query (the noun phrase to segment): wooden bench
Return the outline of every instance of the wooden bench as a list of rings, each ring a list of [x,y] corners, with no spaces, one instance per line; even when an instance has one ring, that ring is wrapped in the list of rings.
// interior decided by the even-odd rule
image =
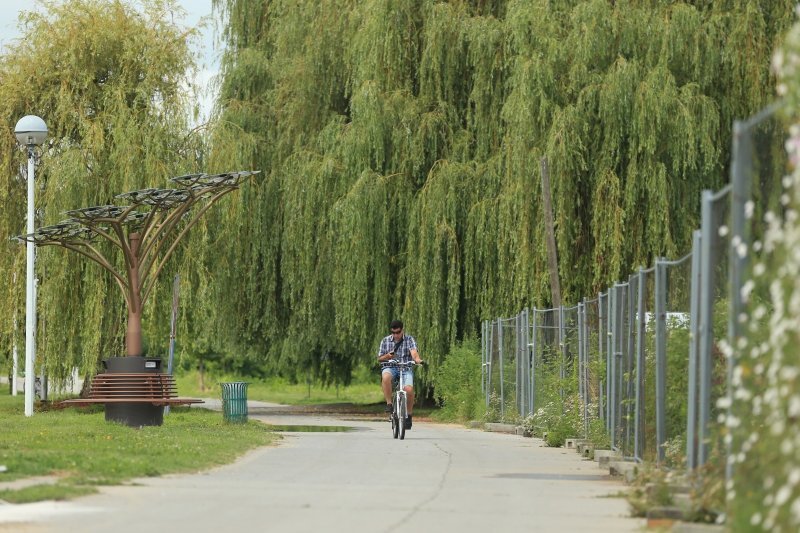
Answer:
[[[88,397],[84,398],[64,400],[60,404],[75,405],[126,403],[142,403],[160,406],[173,405],[183,405],[203,403],[203,400],[177,397],[177,389],[173,375],[158,373],[103,373],[95,376],[92,381]]]

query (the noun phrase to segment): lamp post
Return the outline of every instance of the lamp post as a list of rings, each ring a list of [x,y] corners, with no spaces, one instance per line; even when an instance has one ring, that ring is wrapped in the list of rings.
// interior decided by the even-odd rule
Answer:
[[[27,280],[26,303],[26,353],[25,376],[25,416],[33,416],[35,337],[36,308],[34,280],[35,248],[33,242],[27,242],[27,261],[26,272]],[[35,157],[34,148],[41,145],[47,137],[48,131],[45,122],[38,116],[28,115],[19,120],[15,127],[15,135],[19,143],[27,148],[28,163],[27,182],[27,230],[29,234],[34,232],[34,177]]]

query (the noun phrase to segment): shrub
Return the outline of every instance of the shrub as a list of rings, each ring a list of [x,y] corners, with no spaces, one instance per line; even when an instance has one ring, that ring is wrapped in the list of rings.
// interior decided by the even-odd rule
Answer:
[[[467,340],[455,347],[446,357],[443,363],[437,370],[434,376],[435,395],[437,402],[441,407],[441,414],[442,418],[453,420],[468,420],[476,418],[484,404],[483,395],[481,389],[481,353],[477,340]]]

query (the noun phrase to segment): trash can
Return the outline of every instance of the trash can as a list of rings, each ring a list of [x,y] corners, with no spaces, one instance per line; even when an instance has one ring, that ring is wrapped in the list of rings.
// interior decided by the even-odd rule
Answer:
[[[234,423],[243,423],[247,422],[248,415],[247,400],[247,382],[232,382],[230,383],[221,383],[222,393],[222,404],[224,421]]]

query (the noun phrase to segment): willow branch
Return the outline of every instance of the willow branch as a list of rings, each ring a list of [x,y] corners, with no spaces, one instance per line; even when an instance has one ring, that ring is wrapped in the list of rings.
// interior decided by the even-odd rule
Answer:
[[[195,225],[206,211],[217,201],[226,194],[234,190],[235,186],[222,191],[210,199],[206,205],[198,212],[174,240],[157,267],[151,278],[148,271],[140,272],[142,286],[146,286],[142,298],[142,306],[145,303],[154,286],[159,274],[183,237],[187,234],[188,230]],[[144,280],[149,278],[150,280],[146,285]]]
[[[182,216],[201,198],[199,197],[192,197],[191,201],[182,204],[163,219],[152,231],[152,235],[148,235],[148,239],[146,243],[143,237],[143,248],[140,256],[142,259],[143,271],[148,271],[154,262],[162,241],[161,237],[170,231],[175,227]],[[152,252],[152,259],[145,259],[151,256]]]
[[[119,274],[105,257],[97,250],[92,246],[87,243],[81,243],[79,245],[63,242],[57,242],[52,245],[58,245],[82,255],[93,261],[102,267],[112,275],[122,291],[126,301],[129,306],[131,302],[128,284],[126,280]],[[84,250],[79,246],[84,246],[89,249],[91,253]]]

